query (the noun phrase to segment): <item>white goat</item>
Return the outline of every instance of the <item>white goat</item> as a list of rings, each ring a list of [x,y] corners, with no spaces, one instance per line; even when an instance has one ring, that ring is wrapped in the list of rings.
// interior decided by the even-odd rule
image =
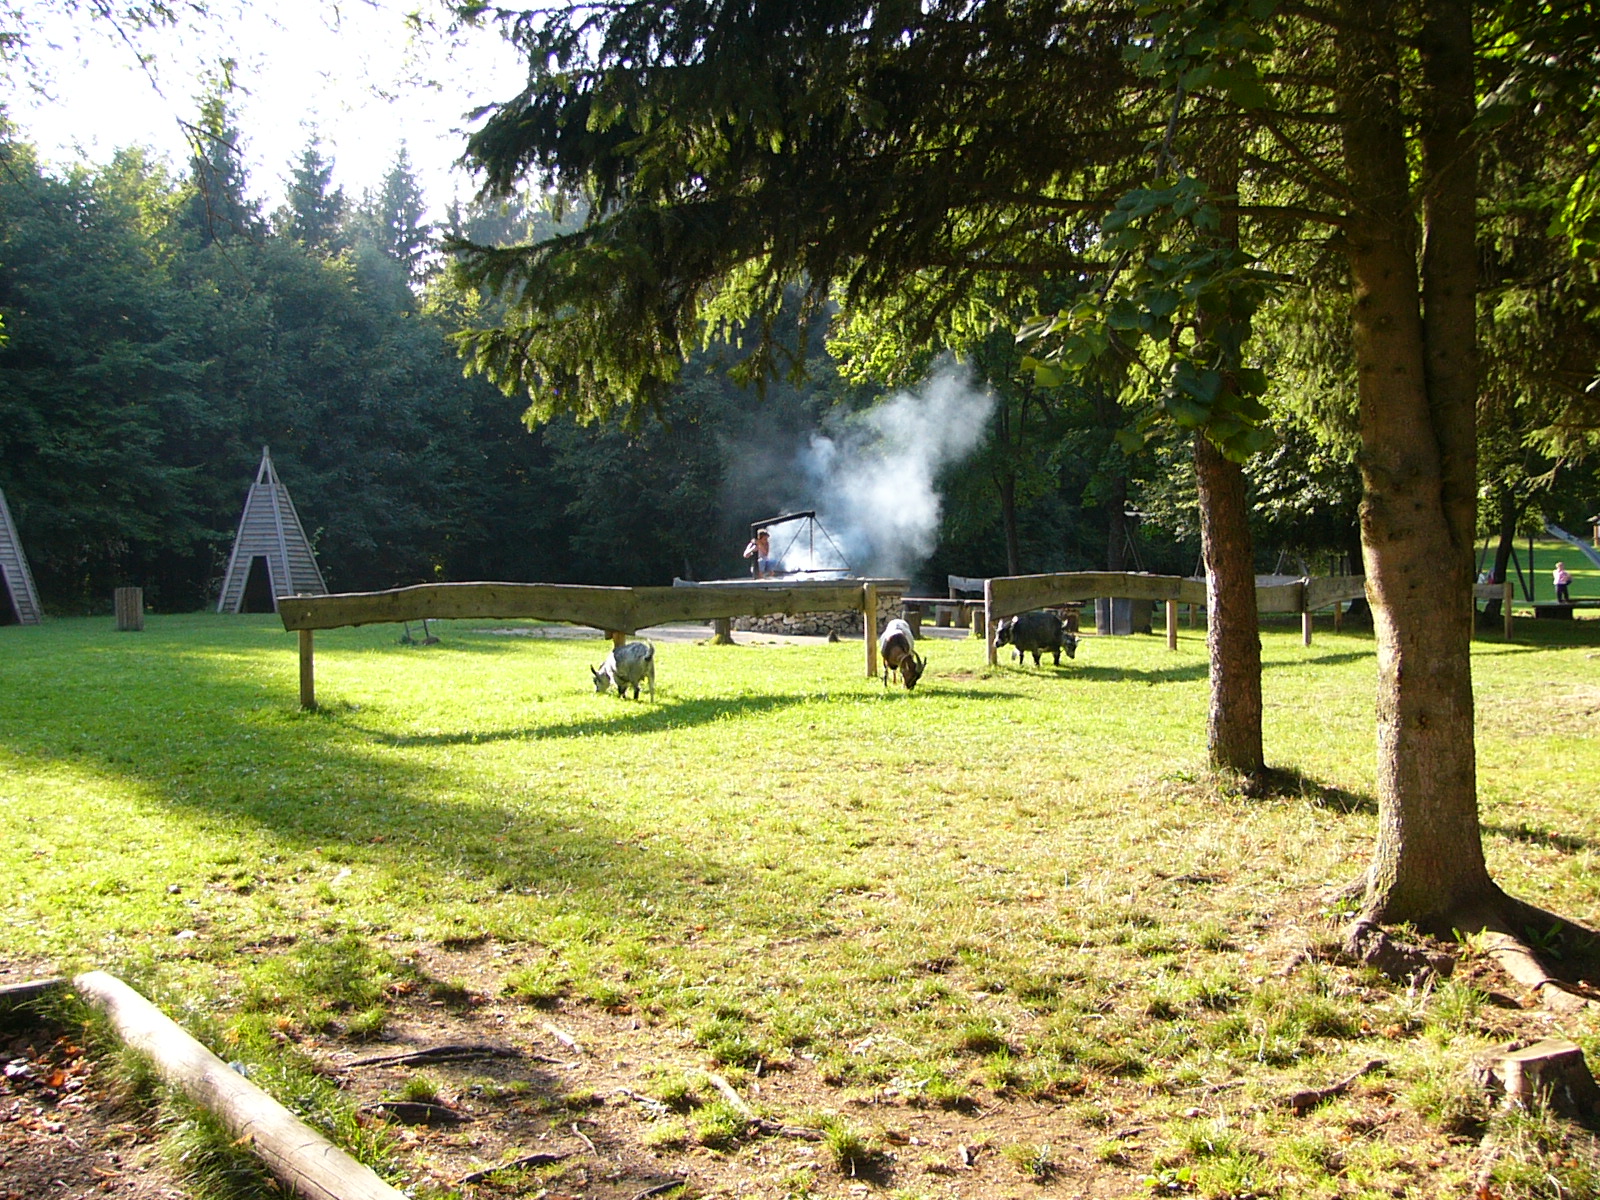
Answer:
[[[639,699],[641,681],[648,680],[650,700],[654,701],[655,667],[653,646],[648,640],[624,644],[611,650],[599,669],[591,668],[596,693],[604,693],[614,685],[619,698],[626,698],[626,689],[631,686],[634,700]]]
[[[886,623],[878,642],[878,650],[883,666],[883,679],[885,687],[891,670],[898,673],[908,691],[913,689],[926,668],[926,660],[915,653],[915,637],[908,623],[900,618],[893,618]]]

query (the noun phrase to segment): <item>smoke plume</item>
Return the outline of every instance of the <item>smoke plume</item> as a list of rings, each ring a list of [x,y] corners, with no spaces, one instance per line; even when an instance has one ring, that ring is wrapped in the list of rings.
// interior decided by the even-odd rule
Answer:
[[[916,390],[898,392],[829,432],[814,432],[795,457],[799,476],[788,499],[790,509],[815,509],[825,529],[838,544],[855,574],[909,578],[935,548],[943,505],[935,484],[941,471],[967,457],[980,443],[995,402],[993,395],[973,387],[969,371],[947,362]],[[806,561],[810,548],[797,542],[786,548],[787,534],[782,526],[773,533],[773,552],[783,556],[786,570],[826,567],[838,562],[828,546],[817,545],[813,561]]]

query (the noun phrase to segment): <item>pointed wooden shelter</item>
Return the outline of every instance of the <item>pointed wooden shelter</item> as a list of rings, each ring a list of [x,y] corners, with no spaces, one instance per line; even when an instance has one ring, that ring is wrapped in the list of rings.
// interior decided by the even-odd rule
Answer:
[[[267,447],[263,447],[261,462],[247,498],[219,598],[218,612],[276,612],[278,597],[291,595],[325,595],[327,588],[291,498],[276,473]]]
[[[4,623],[5,616],[14,615],[18,624],[39,624],[41,611],[36,588],[11,515],[3,493],[0,491],[0,586],[9,600],[10,614],[0,613],[0,623]]]

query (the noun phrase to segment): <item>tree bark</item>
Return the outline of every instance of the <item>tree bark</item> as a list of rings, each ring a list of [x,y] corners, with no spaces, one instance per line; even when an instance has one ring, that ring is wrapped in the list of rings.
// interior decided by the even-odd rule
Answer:
[[[1492,582],[1503,583],[1511,560],[1517,524],[1521,511],[1516,495],[1510,488],[1500,488],[1497,495],[1499,513],[1498,538],[1490,576]],[[1498,598],[1485,602],[1484,615],[1485,621],[1498,621],[1502,615],[1502,601]]]
[[[1262,731],[1261,649],[1255,587],[1253,543],[1247,517],[1245,480],[1241,466],[1228,460],[1202,433],[1195,438],[1194,457],[1200,504],[1202,545],[1207,571],[1207,591],[1209,614],[1210,695],[1207,736],[1212,766],[1257,778],[1265,772]]]
[[[1474,169],[1464,130],[1472,111],[1471,18],[1462,0],[1429,0],[1423,104],[1426,241],[1420,280],[1395,47],[1393,7],[1347,1],[1352,27],[1341,39],[1345,159],[1354,203],[1345,241],[1354,285],[1353,327],[1360,404],[1363,550],[1378,647],[1377,744],[1378,838],[1367,879],[1365,916],[1383,922],[1410,921],[1448,934],[1455,918],[1497,896],[1483,858],[1476,797],[1470,657],[1474,476]]]
[[[1108,453],[1101,457],[1103,482],[1101,507],[1106,523],[1106,570],[1123,572],[1127,567],[1129,535],[1126,513],[1128,482],[1124,456]],[[1119,373],[1115,387],[1108,383],[1096,390],[1093,401],[1100,428],[1108,431],[1116,428],[1125,419],[1115,397],[1122,381]]]
[[[1001,514],[1008,571],[1010,575],[1021,575],[1020,546],[1018,531],[1015,493],[1016,489],[1016,475],[1009,471],[1001,471],[997,479],[1001,508]]]

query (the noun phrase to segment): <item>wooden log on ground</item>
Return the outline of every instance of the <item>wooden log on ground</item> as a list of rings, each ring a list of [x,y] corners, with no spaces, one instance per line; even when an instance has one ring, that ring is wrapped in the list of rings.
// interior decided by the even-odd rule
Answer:
[[[248,1144],[282,1183],[307,1200],[404,1200],[403,1193],[385,1183],[375,1173],[288,1112],[276,1100],[218,1058],[127,984],[104,972],[95,971],[77,976],[73,984],[88,1002],[107,1014],[124,1043],[149,1058],[160,1077],[214,1114],[241,1144]]]
[[[118,587],[114,592],[115,627],[117,631],[142,631],[144,627],[143,592],[141,587]]]
[[[0,986],[0,1015],[4,1015],[62,991],[69,985],[65,977],[52,977]]]

